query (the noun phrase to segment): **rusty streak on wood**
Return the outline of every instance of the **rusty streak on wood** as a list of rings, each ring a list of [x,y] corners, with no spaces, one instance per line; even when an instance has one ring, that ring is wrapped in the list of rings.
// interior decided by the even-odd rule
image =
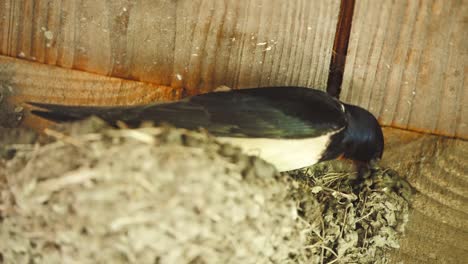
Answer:
[[[334,97],[339,98],[343,77],[349,40],[351,29],[352,21],[354,10],[355,0],[341,0],[338,21],[336,27],[335,36],[331,58],[330,67],[327,85],[327,92]]]
[[[295,85],[315,87],[325,90],[333,40],[339,7],[339,0],[297,0],[293,1],[273,0],[225,0],[131,1],[126,0],[108,1],[71,1],[49,0],[38,1],[18,0],[0,0],[0,54],[83,71],[186,89],[188,95],[209,91],[220,85],[225,85],[236,88],[277,85]]]
[[[368,109],[378,117],[382,124],[400,128],[461,138],[468,139],[468,91],[466,87],[468,75],[468,36],[466,32],[468,17],[468,2],[464,0],[445,1],[441,0],[419,1],[383,1],[361,0],[356,3],[342,88],[341,99]]]

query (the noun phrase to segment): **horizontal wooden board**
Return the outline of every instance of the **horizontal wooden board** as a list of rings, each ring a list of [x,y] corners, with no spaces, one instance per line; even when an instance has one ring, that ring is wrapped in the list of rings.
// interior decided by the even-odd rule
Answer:
[[[464,138],[468,138],[468,91],[467,87],[468,69],[468,35],[465,31],[468,27],[468,1],[464,0],[442,1],[444,0],[412,1],[399,0],[393,1],[383,1],[361,0],[356,3],[345,70],[341,99],[367,108],[376,115],[383,124],[408,129]]]
[[[75,105],[128,105],[143,104],[155,101],[167,101],[179,99],[183,96],[183,90],[170,87],[135,81],[103,76],[95,74],[36,63],[26,61],[3,56],[0,56],[0,91],[9,96],[3,96],[8,99],[11,104],[29,109],[29,106],[25,102],[31,101],[36,102],[55,103]],[[24,114],[23,124],[30,127],[41,129],[50,124],[44,120],[30,115],[26,111]]]
[[[325,90],[340,0],[296,0],[292,1],[272,0],[226,0],[130,1],[126,0],[108,1],[85,0],[81,1],[43,0],[39,1],[17,0],[0,0],[0,54],[68,68],[93,72],[103,75],[143,81],[162,85],[187,88],[189,95],[209,90],[220,85],[235,87],[278,85],[292,85],[313,86]]]
[[[383,159],[384,165],[396,170],[410,182],[416,192],[413,198],[412,207],[405,235],[402,239],[400,249],[392,253],[392,263],[449,263],[458,264],[465,263],[468,258],[468,209],[468,141],[447,138],[387,128],[384,132],[386,141],[386,149]]]

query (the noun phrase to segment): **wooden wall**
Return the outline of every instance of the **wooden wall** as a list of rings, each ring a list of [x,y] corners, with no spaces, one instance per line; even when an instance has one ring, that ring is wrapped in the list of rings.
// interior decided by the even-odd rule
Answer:
[[[468,0],[423,0],[413,1],[329,0],[160,0],[156,1],[126,0],[109,1],[73,0],[0,0],[0,52],[2,64],[19,65],[25,60],[32,62],[30,83],[20,79],[25,73],[21,66],[10,66],[19,74],[9,74],[9,84],[13,83],[18,100],[36,100],[74,104],[92,103],[109,104],[124,104],[126,95],[113,87],[115,79],[106,85],[84,81],[89,78],[102,80],[103,75],[135,81],[135,95],[147,94],[143,84],[152,89],[177,89],[176,95],[185,96],[209,91],[220,85],[238,88],[275,85],[294,85],[314,87],[325,90],[330,76],[344,78],[340,99],[368,108],[385,125],[468,139],[468,91],[465,87],[468,70],[468,36],[466,32],[468,17]],[[60,81],[56,78],[70,79],[67,72],[60,77],[51,75],[51,69],[42,64],[97,74],[80,77],[82,73],[73,73],[74,83]],[[348,45],[346,57],[342,57],[337,42]],[[52,85],[68,95],[57,95],[47,78],[55,80]],[[167,97],[160,96],[156,100],[169,100],[177,98],[163,92]],[[335,66],[337,62],[343,63],[344,69]],[[348,20],[338,17],[350,13]],[[346,27],[352,28],[348,39],[347,32]],[[134,104],[147,101],[133,99]],[[17,58],[20,62],[11,60],[5,57]]]
[[[0,19],[3,26],[0,32],[0,54],[65,68],[81,70],[105,75],[175,87],[184,87],[191,94],[208,91],[219,85],[238,87],[276,85],[299,85],[325,88],[339,7],[339,0],[327,1],[297,0],[293,1],[271,0],[177,0],[140,1],[46,0],[37,1],[19,0],[1,0]]]
[[[383,124],[401,128],[464,138],[468,137],[468,0],[420,0],[410,1],[404,0],[386,1],[360,0],[356,2],[341,95],[342,100],[363,106],[375,114]]]
[[[140,104],[155,101],[174,100],[185,96],[209,91],[222,84],[236,88],[275,85],[296,85],[314,87],[339,95],[342,100],[363,106],[375,114],[384,125],[468,139],[468,90],[466,86],[468,75],[468,0],[357,0],[115,0],[111,1],[71,0],[0,0],[0,103],[3,92],[10,95],[7,100],[14,104],[30,101],[73,104],[114,105]],[[393,134],[385,129],[388,149],[384,158],[388,164],[405,174],[418,191],[407,235],[402,242],[402,249],[394,255],[394,263],[461,263],[468,251],[463,242],[467,238],[466,217],[466,148],[465,141],[418,135],[406,141],[400,132]],[[49,125],[26,114],[23,120],[25,125],[40,127]]]

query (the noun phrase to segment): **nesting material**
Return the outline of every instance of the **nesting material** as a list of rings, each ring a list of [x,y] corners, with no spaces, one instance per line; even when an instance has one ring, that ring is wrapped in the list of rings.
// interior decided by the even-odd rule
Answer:
[[[0,127],[16,127],[20,123],[23,118],[23,114],[24,110],[23,107],[16,106],[8,102],[7,98],[15,93],[13,86],[6,82],[0,82]],[[5,69],[7,66],[0,64],[0,75],[2,71],[6,72]]]
[[[73,125],[72,129],[45,131],[56,140],[43,144],[14,144],[14,157],[4,158],[0,163],[0,262],[11,263],[326,263],[337,262],[384,263],[386,249],[398,247],[398,238],[407,220],[407,186],[391,171],[377,169],[364,180],[355,179],[353,169],[333,163],[320,164],[310,169],[281,175],[270,165],[260,159],[244,155],[236,148],[218,143],[209,135],[170,128],[109,129],[98,120]]]
[[[271,262],[284,263],[302,256],[304,238],[300,236],[305,224],[298,221],[294,201],[288,198],[286,181],[275,177],[275,168],[259,159],[248,157],[230,146],[217,144],[208,136],[166,128],[149,128],[137,130],[111,130],[68,138],[59,132],[47,132],[61,139],[43,146],[31,145],[29,150],[18,151],[15,158],[6,164],[6,185],[2,189],[2,228],[0,232],[0,250],[6,263],[112,263],[267,263]]]
[[[409,216],[409,205],[412,189],[405,180],[401,179],[394,170],[375,167],[370,170],[357,172],[354,165],[348,162],[338,161],[331,161],[318,164],[310,168],[289,173],[296,180],[295,184],[299,184],[293,193],[295,198],[299,203],[300,216],[309,224],[309,235],[307,244],[314,263],[387,263],[389,250],[399,248],[398,238],[403,234]]]

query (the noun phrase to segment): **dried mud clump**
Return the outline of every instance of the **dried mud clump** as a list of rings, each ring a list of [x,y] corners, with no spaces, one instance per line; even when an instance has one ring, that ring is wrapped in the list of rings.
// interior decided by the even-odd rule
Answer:
[[[216,143],[207,135],[166,128],[144,128],[136,130],[112,130],[69,137],[59,132],[47,132],[61,139],[43,146],[32,145],[29,150],[18,150],[14,158],[6,162],[1,188],[0,219],[0,252],[5,263],[271,263],[300,262],[305,238],[301,233],[305,224],[297,220],[294,200],[288,200],[286,181],[277,178],[273,167],[259,159],[243,155],[238,149]]]
[[[382,263],[386,261],[385,250],[398,247],[397,239],[407,220],[407,185],[391,170],[374,169],[367,178],[359,180],[353,174],[355,170],[340,163],[323,163],[308,169],[281,175],[270,165],[260,159],[242,154],[238,148],[218,143],[209,135],[165,127],[160,128],[116,129],[109,128],[99,120],[92,119],[59,129],[45,131],[54,140],[42,141],[47,143],[10,142],[8,149],[13,152],[6,157],[0,157],[0,263],[333,263]]]

